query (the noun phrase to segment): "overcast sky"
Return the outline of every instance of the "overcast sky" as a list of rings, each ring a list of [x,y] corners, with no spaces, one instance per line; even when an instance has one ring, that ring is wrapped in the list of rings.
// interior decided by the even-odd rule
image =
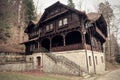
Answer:
[[[107,1],[105,0],[73,0],[74,4],[75,2],[76,9],[80,9],[80,5],[79,7],[80,3],[82,3],[81,9],[82,8],[81,10],[83,11],[90,12],[96,12],[98,8],[99,7],[97,7],[100,2],[102,2]],[[38,10],[37,9],[38,13],[41,11],[43,12],[45,8],[46,8],[56,2],[59,1],[64,4],[68,4],[67,3],[68,0],[33,0],[35,4],[36,5]],[[120,0],[107,0],[108,1],[109,1],[111,5],[120,4]]]

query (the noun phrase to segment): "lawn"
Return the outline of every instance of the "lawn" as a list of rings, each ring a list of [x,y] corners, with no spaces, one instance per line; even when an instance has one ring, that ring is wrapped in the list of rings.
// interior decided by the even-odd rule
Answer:
[[[70,80],[64,77],[57,76],[56,78],[56,76],[44,75],[39,75],[41,76],[37,75],[38,76],[26,74],[13,72],[9,73],[11,72],[1,72],[0,75],[0,80]]]

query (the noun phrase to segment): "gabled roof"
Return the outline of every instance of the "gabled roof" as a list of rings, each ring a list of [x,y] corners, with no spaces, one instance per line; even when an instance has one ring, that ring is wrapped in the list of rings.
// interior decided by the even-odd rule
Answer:
[[[28,33],[30,28],[34,27],[34,26],[38,23],[32,20],[28,23],[28,24],[24,32],[27,33]]]
[[[35,41],[39,39],[39,37],[38,37],[31,39],[23,42],[21,43],[19,44],[24,44],[30,42]]]
[[[102,14],[98,13],[90,12],[92,13],[88,13],[87,16],[90,21],[94,21],[98,20],[101,16],[101,15]]]
[[[58,1],[59,2],[57,2],[45,9],[45,10],[41,18],[38,23],[40,23],[45,16],[46,16],[47,12],[47,10],[49,10],[53,7],[57,5],[61,6],[76,13],[82,15],[86,16],[85,12],[82,12],[76,9],[70,7],[63,4]]]
[[[98,13],[90,12],[92,13],[88,13],[87,16],[88,20],[91,20],[89,21],[94,22],[100,19],[101,18],[102,18],[102,22],[103,21],[105,26],[107,26],[107,24],[102,14]]]

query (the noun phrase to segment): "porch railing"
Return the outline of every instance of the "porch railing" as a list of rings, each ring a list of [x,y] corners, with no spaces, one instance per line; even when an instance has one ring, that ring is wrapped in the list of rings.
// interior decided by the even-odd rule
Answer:
[[[51,50],[52,52],[61,51],[74,50],[83,49],[84,47],[83,48],[82,43],[78,44],[75,44],[63,46],[53,47]]]

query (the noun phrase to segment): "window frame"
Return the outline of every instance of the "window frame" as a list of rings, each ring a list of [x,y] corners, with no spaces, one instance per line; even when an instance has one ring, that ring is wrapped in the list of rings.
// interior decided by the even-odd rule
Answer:
[[[101,58],[101,62],[104,63],[104,59],[102,55]]]
[[[68,18],[64,18],[63,21],[63,25],[67,25],[68,23]]]
[[[58,26],[60,27],[63,26],[63,22],[61,18],[58,22]]]
[[[52,22],[49,26],[49,29],[52,30],[54,29],[54,24]],[[52,28],[51,29],[51,27],[52,27]]]
[[[96,65],[98,64],[98,60],[96,55],[95,57]]]
[[[92,59],[90,55],[89,58],[89,65],[92,66]]]
[[[51,30],[49,29],[49,25],[50,24],[46,25],[45,30],[47,31]]]
[[[63,18],[58,21],[58,26],[61,27],[65,27],[63,26],[68,25],[68,18],[66,17]]]

